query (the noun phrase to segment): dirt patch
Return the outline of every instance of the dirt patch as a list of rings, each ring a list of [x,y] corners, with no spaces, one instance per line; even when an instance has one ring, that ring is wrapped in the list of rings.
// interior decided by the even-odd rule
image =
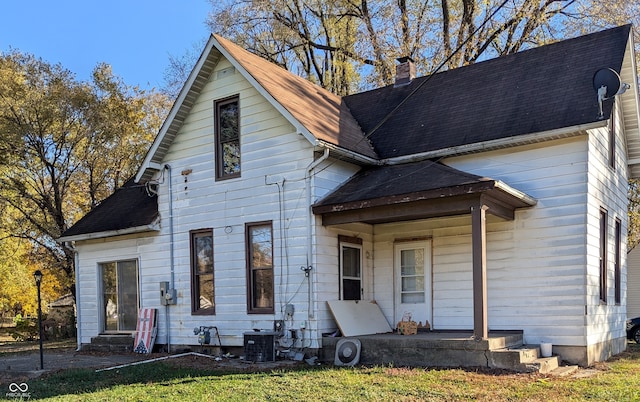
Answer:
[[[271,362],[248,362],[242,359],[235,357],[228,358],[222,357],[210,357],[197,354],[189,354],[184,356],[168,358],[164,361],[168,364],[176,367],[203,370],[227,371],[238,372],[253,372],[268,371],[276,369],[288,369],[307,365],[307,363],[298,361],[288,360],[278,360]]]
[[[235,372],[259,372],[277,369],[288,369],[308,363],[289,360],[281,360],[261,363],[247,362],[235,356],[223,357],[214,357],[191,352],[174,355],[163,353],[155,353],[147,355],[132,353],[89,352],[78,352],[73,348],[45,349],[43,355],[44,370],[40,370],[40,359],[39,348],[33,349],[32,346],[24,345],[20,348],[15,348],[13,353],[0,353],[0,384],[4,384],[36,378],[40,376],[75,368],[102,370],[110,370],[131,365],[150,364],[158,361],[175,367],[188,368],[196,370]]]

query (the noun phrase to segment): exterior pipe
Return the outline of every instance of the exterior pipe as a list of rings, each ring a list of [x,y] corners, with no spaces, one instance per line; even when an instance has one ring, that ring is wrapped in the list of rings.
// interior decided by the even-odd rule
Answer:
[[[307,265],[308,299],[308,319],[314,319],[313,304],[313,297],[312,280],[314,273],[312,268],[311,270],[313,256],[312,249],[313,244],[312,241],[314,216],[311,208],[312,198],[312,193],[311,195],[312,187],[311,183],[312,177],[312,171],[321,163],[329,158],[329,149],[325,148],[322,156],[309,164],[305,173],[305,178],[307,202],[308,213],[307,242]]]
[[[165,163],[164,167],[168,173],[168,194],[169,224],[170,246],[169,253],[170,251],[170,288],[172,292],[175,288],[174,257],[174,236],[173,213],[173,204],[172,199],[173,199],[171,166]],[[170,323],[170,314],[169,303],[165,307],[165,317],[167,344],[167,353],[171,353]]]
[[[81,343],[82,339],[81,334],[81,310],[79,306],[79,290],[80,292],[79,283],[79,256],[74,244],[68,241],[67,246],[74,251],[74,260],[75,282],[75,292],[76,314],[76,318],[77,326],[76,324],[77,331],[76,335],[77,339],[77,347],[76,351],[81,351]]]

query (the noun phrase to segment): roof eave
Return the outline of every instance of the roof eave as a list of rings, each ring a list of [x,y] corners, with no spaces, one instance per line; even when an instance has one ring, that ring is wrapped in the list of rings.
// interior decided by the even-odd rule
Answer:
[[[152,223],[145,225],[121,229],[115,230],[97,232],[66,236],[61,237],[57,239],[57,242],[61,243],[65,242],[78,241],[106,238],[118,236],[148,232],[156,232],[160,230],[160,220],[158,216]]]
[[[566,138],[579,135],[584,135],[588,130],[606,126],[607,121],[597,121],[591,123],[561,128],[547,131],[521,135],[469,144],[462,145],[413,154],[400,156],[381,160],[381,164],[387,164],[391,165],[400,164],[435,158],[449,157],[482,152],[542,142],[557,139]]]
[[[209,60],[215,43],[212,35],[208,41],[198,60],[182,88],[152,145],[149,149],[135,178],[135,182],[139,183],[142,180],[149,180],[154,172],[158,171],[165,153],[160,151],[162,145],[166,146],[166,141],[173,141],[167,137],[169,132],[177,132],[182,125],[183,120],[177,117],[187,115],[193,104],[193,100],[195,97],[195,92],[199,92],[201,88],[195,84],[203,79],[200,75],[209,73],[203,71],[203,67],[208,63],[217,64],[217,60]]]
[[[624,94],[620,95],[624,120],[624,132],[626,140],[628,159],[628,169],[630,178],[640,178],[640,148],[637,147],[640,142],[640,107],[638,86],[637,71],[633,35],[633,30],[630,30],[630,37],[627,43],[623,65],[620,74],[621,80],[631,86]],[[634,148],[630,145],[636,145]]]
[[[537,199],[521,191],[514,188],[499,180],[495,180],[495,189],[499,190],[508,195],[514,199],[519,200],[523,205],[520,207],[531,207],[537,205]]]

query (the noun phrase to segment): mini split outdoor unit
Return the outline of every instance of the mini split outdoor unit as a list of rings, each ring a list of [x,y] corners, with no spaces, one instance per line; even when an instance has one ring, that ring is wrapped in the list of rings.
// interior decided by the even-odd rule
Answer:
[[[277,334],[274,332],[244,332],[244,359],[248,362],[264,362],[275,361],[275,338]]]

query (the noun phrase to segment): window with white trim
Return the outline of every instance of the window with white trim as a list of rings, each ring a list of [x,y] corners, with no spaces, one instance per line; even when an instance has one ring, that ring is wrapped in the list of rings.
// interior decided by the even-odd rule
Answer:
[[[362,278],[362,239],[340,236],[339,246],[340,248],[340,292],[342,300],[361,300],[363,291]]]

